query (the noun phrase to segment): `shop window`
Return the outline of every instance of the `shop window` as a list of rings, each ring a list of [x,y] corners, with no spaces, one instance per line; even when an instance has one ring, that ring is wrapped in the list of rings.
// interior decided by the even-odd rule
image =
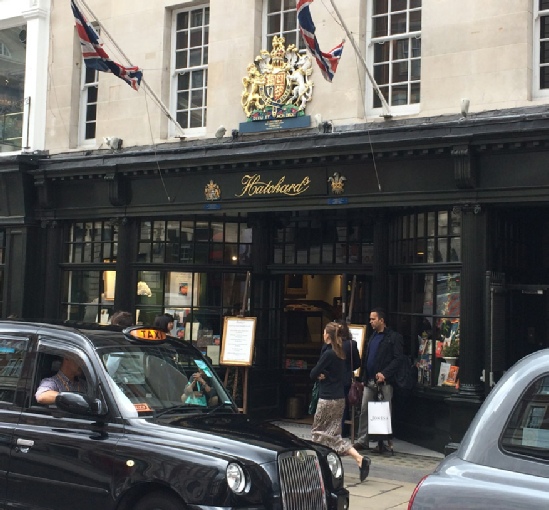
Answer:
[[[410,110],[410,105],[417,105],[420,101],[421,55],[421,0],[370,0],[371,23],[371,59],[373,63],[373,75],[386,101],[391,107]],[[373,99],[372,108],[377,109],[382,107],[381,102],[377,94],[372,94]]]
[[[146,263],[174,263],[210,265],[227,265],[232,266],[247,265],[251,262],[252,230],[247,225],[245,216],[239,216],[235,218],[223,218],[223,220],[214,220],[156,221],[142,221],[140,226],[138,262]]]
[[[26,59],[26,29],[24,25],[0,30],[0,148],[0,152],[8,152],[20,150],[23,145],[22,141],[24,110],[24,94]]]
[[[118,225],[107,222],[96,221],[94,222],[77,222],[71,225],[68,240],[66,244],[65,262],[72,263],[93,263],[114,262],[116,261],[118,245]]]
[[[393,307],[397,310],[391,310],[391,325],[402,334],[405,341],[405,351],[418,361],[418,382],[425,386],[436,386],[448,388],[456,388],[459,368],[459,355],[460,333],[459,328],[460,306],[460,273],[411,273],[401,273],[392,279],[392,287],[391,291],[396,298],[393,302]]]
[[[138,285],[137,293],[136,320],[140,323],[152,325],[156,316],[163,313],[170,313],[175,319],[173,334],[192,342],[205,354],[209,356],[215,364],[219,363],[220,347],[225,317],[237,315],[240,311],[245,289],[246,273],[175,271],[148,271],[144,270],[137,273]]]
[[[337,218],[332,212],[318,211],[314,216],[309,213],[296,212],[290,217],[280,217],[276,219],[274,224],[273,253],[273,263],[286,265],[299,264],[371,264],[373,253],[373,226],[369,221],[347,218],[344,213],[341,218]]]
[[[460,252],[461,216],[458,211],[444,210],[410,214],[393,219],[390,230],[390,260],[391,264],[390,287],[390,325],[403,335],[405,352],[417,360],[420,383],[425,386],[451,389],[459,386],[460,306],[461,275]]]
[[[116,281],[115,265],[118,247],[118,226],[110,222],[98,221],[74,222],[68,230],[64,253],[62,310],[61,315],[62,320],[72,320],[85,322],[108,323],[113,310]],[[81,265],[93,265],[92,269],[83,269]]]
[[[284,36],[286,46],[293,44],[300,49],[305,49],[305,44],[300,34],[297,19],[297,12],[296,8],[297,0],[265,0],[264,3],[265,8],[266,28],[265,34],[266,40],[263,47],[272,48],[272,41],[275,36]]]
[[[204,6],[176,12],[173,21],[173,30],[172,89],[172,102],[176,120],[183,129],[200,129],[206,127],[207,105],[208,59],[209,37],[209,7]]]
[[[66,270],[63,274],[63,294],[62,303],[63,311],[62,318],[65,320],[71,320],[84,322],[108,324],[110,317],[113,312],[113,300],[109,299],[105,292],[105,282],[110,280],[107,274],[112,272],[100,270]]]
[[[456,263],[461,261],[461,215],[459,211],[451,209],[443,211],[420,213],[400,217],[392,223],[390,239],[390,262],[394,265],[421,264]]]

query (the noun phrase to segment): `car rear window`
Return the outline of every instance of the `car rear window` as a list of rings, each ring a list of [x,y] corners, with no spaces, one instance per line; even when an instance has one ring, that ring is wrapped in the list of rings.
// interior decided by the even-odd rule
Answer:
[[[545,460],[549,460],[549,375],[545,375],[532,383],[517,404],[513,412],[502,437],[501,445],[503,449],[509,452],[532,456]]]

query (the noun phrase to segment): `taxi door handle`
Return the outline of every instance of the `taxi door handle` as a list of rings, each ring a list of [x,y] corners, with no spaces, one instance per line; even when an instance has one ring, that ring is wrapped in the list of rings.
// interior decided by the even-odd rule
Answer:
[[[30,447],[34,446],[34,442],[33,440],[29,440],[18,438],[17,441],[17,445],[20,446],[26,447]]]
[[[16,445],[16,450],[21,452],[22,453],[28,453],[30,447],[34,446],[34,442],[33,440],[29,440],[18,438],[16,442],[17,446]]]

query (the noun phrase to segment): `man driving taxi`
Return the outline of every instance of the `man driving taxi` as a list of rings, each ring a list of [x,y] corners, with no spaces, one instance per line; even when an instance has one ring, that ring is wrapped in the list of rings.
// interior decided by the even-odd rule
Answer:
[[[54,376],[45,378],[41,381],[35,394],[36,399],[39,404],[54,404],[57,396],[60,392],[75,392],[86,393],[87,389],[87,384],[83,374],[82,369],[74,360],[64,357],[60,369]]]

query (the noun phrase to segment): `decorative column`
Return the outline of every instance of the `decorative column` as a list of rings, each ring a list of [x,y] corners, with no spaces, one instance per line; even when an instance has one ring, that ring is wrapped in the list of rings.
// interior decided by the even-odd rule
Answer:
[[[377,215],[375,221],[374,226],[373,249],[373,268],[372,291],[372,302],[370,308],[379,307],[386,309],[389,301],[388,294],[388,262],[389,252],[388,219],[383,215]]]
[[[478,204],[469,204],[461,207],[462,219],[462,257],[461,290],[459,377],[460,384],[458,393],[447,399],[447,403],[451,406],[451,441],[460,441],[483,400],[484,392],[481,376],[484,365],[484,276],[487,264],[486,260],[487,256],[486,244],[487,234],[487,224],[486,211]]]
[[[118,247],[116,263],[116,283],[114,305],[114,311],[126,311],[130,312],[134,309],[137,285],[137,281],[131,265],[135,258],[134,254],[137,246],[137,235],[135,222],[131,221],[124,216],[123,218],[111,218],[111,223],[118,225]]]

